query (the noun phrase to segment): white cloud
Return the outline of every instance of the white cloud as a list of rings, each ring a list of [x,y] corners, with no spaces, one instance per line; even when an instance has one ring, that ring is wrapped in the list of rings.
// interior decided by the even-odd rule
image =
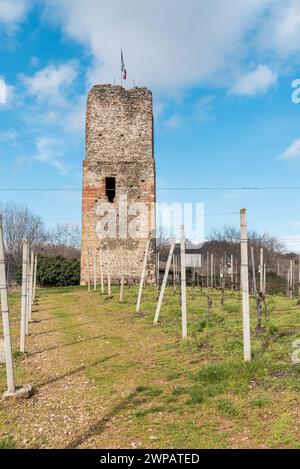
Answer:
[[[7,83],[5,79],[0,78],[0,83],[1,87],[0,92],[0,110],[4,110],[11,109],[13,103],[15,107],[16,103],[16,98],[15,87]]]
[[[164,123],[164,127],[169,130],[178,129],[176,128],[180,127],[182,121],[179,115],[172,115],[172,116],[165,120]]]
[[[299,0],[285,0],[280,2],[276,1],[272,2],[272,8],[270,9],[258,35],[257,46],[262,49],[269,50],[276,53],[280,59],[289,58],[292,54],[299,53],[300,37],[300,5]]]
[[[28,0],[0,0],[0,23],[4,23],[5,25],[9,25],[18,23],[24,20],[24,19],[29,7],[29,3]]]
[[[40,59],[38,57],[34,56],[33,55],[30,59],[30,63],[31,67],[35,68],[39,66],[40,64]]]
[[[65,125],[66,130],[76,132],[84,130],[85,123],[86,109],[86,95],[82,96],[78,96],[75,100],[70,103],[69,108],[65,114],[63,118]]]
[[[269,87],[275,84],[277,80],[277,76],[268,66],[264,65],[259,65],[256,69],[244,75],[242,75],[231,89],[231,93],[236,95],[253,96],[266,92]]]
[[[199,122],[205,122],[214,120],[215,117],[213,113],[213,104],[215,100],[215,97],[211,95],[206,95],[208,96],[203,96],[196,101],[194,107],[194,115],[195,119]]]
[[[35,139],[35,144],[36,150],[34,154],[30,156],[24,156],[18,159],[17,162],[19,166],[25,163],[31,164],[37,162],[45,164],[52,167],[57,170],[59,174],[64,175],[68,175],[69,171],[68,167],[63,160],[63,154],[62,148],[64,148],[64,143],[62,140],[49,137],[39,137]]]
[[[8,129],[10,130],[0,132],[0,141],[4,142],[6,141],[10,142],[14,142],[16,141],[18,136],[18,132],[14,129]]]
[[[209,0],[188,0],[184,2],[169,0],[144,0],[139,3],[135,0],[102,2],[95,0],[46,0],[49,10],[46,16],[60,22],[66,35],[80,43],[85,45],[93,60],[88,75],[89,83],[113,82],[114,78],[118,81],[120,74],[120,45],[122,45],[128,73],[128,86],[132,86],[132,78],[140,86],[148,86],[156,92],[160,91],[170,95],[188,86],[209,82],[229,83],[240,69],[240,63],[247,59],[249,48],[247,34],[255,28],[267,8],[275,0]]]
[[[291,144],[284,152],[279,155],[278,159],[288,160],[300,158],[300,139],[295,139]]]
[[[46,102],[51,106],[65,106],[68,89],[72,86],[77,76],[77,65],[73,60],[65,63],[54,65],[52,64],[38,71],[32,76],[21,76],[21,79],[25,87],[27,94],[35,98],[39,101]]]

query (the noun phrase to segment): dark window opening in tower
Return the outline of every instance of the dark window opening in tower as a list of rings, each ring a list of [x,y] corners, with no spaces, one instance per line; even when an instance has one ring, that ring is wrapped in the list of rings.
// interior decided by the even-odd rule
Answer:
[[[116,181],[115,177],[106,177],[106,195],[108,199],[109,202],[113,203],[115,199],[116,195]]]

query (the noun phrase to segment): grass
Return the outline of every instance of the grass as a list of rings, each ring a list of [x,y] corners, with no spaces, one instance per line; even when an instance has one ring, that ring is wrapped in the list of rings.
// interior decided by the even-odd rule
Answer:
[[[15,443],[14,445],[13,439],[11,435],[4,437],[0,439],[0,449],[14,449],[15,447]]]
[[[137,287],[126,288],[123,304],[118,303],[118,288],[113,286],[111,299],[97,292],[88,293],[86,288],[72,288],[39,290],[34,318],[39,321],[31,325],[31,335],[27,340],[27,352],[24,356],[18,352],[19,311],[19,295],[13,294],[10,299],[16,383],[36,383],[39,391],[32,400],[15,404],[9,402],[0,407],[0,447],[33,447],[42,448],[65,447],[81,435],[86,435],[77,447],[116,448],[120,447],[179,448],[298,448],[300,439],[299,416],[300,366],[291,362],[292,342],[300,336],[299,319],[300,307],[283,296],[268,296],[269,317],[264,319],[261,333],[256,333],[255,301],[251,298],[251,330],[252,362],[243,362],[242,322],[241,301],[237,293],[226,292],[225,304],[221,307],[219,291],[210,291],[213,300],[212,315],[207,317],[207,302],[204,294],[195,288],[193,297],[188,287],[188,339],[181,340],[180,296],[167,287],[158,326],[152,326],[157,294],[155,287],[144,288],[140,315],[135,313]],[[5,391],[5,368],[0,366],[0,391]]]

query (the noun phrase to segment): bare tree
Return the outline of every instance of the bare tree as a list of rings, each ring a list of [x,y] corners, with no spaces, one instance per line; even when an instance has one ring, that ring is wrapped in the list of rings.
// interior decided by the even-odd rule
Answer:
[[[24,205],[18,205],[12,202],[8,202],[8,203],[0,205],[0,210],[3,216],[4,233],[5,253],[7,265],[7,271],[8,281],[10,284],[15,277],[17,267],[21,264],[22,256],[22,244],[24,239],[28,239],[30,246],[38,246],[45,242],[46,236],[44,223],[41,217],[34,214]]]
[[[41,246],[41,251],[51,255],[60,256],[67,258],[80,258],[80,252],[81,234],[79,226],[67,223],[64,224],[57,224],[55,228],[48,231],[47,236],[47,243]]]

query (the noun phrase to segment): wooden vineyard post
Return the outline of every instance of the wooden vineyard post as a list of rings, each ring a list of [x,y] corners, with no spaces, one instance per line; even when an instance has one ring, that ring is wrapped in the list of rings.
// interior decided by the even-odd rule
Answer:
[[[23,249],[22,272],[22,285],[21,308],[21,314],[20,337],[20,352],[25,354],[26,327],[26,318],[27,296],[27,270],[28,258],[27,260],[28,252],[28,241],[24,239],[23,244]]]
[[[3,327],[4,345],[5,359],[6,369],[7,385],[7,389],[9,393],[15,393],[14,377],[12,355],[11,339],[10,330],[9,311],[7,290],[6,269],[4,254],[3,227],[2,229],[2,217],[0,214],[0,295],[1,299],[2,321]]]
[[[244,361],[251,361],[251,354],[250,331],[250,326],[249,303],[249,289],[248,266],[248,245],[247,222],[247,214],[246,209],[241,209],[240,216],[240,225],[241,259],[241,275],[242,297],[243,319],[243,335],[244,357]]]
[[[168,278],[169,273],[171,264],[173,257],[173,270],[174,268],[174,257],[173,255],[176,241],[174,238],[171,245],[169,253],[166,267],[162,284],[160,291],[159,297],[155,314],[154,320],[154,324],[157,324],[158,322],[160,312],[164,294],[165,289]],[[173,272],[173,279],[174,277],[174,270]]]
[[[146,270],[147,264],[148,254],[150,246],[151,240],[151,238],[149,237],[146,248],[144,256],[143,266],[142,271],[139,288],[138,296],[136,306],[136,312],[137,314],[140,310],[140,307],[142,295],[142,292],[144,284]]]
[[[185,248],[186,244],[185,235],[184,225],[181,225],[180,229],[181,237],[180,251],[181,267],[181,299],[182,321],[182,338],[187,338],[187,320],[186,297],[186,267]]]
[[[266,265],[264,262],[263,271],[263,293],[265,296],[266,290]]]

